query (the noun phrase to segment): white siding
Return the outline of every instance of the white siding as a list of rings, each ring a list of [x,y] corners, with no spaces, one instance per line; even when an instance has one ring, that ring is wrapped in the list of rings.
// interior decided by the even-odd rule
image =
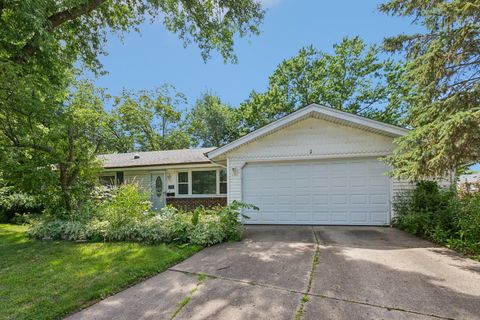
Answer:
[[[124,177],[125,183],[134,183],[139,185],[146,192],[150,192],[151,190],[151,179],[150,172],[146,171],[124,171]]]
[[[306,159],[310,158],[329,157],[369,156],[383,155],[391,153],[395,146],[393,142],[393,138],[386,136],[316,118],[307,118],[291,125],[281,130],[264,137],[231,151],[226,155],[230,159],[234,159],[253,160],[267,158],[302,158]]]
[[[392,192],[394,196],[395,196],[404,192],[412,189],[415,188],[415,183],[410,182],[406,180],[396,179],[392,179]]]
[[[391,202],[392,202],[391,206],[391,210],[392,218],[395,216],[395,212],[394,208],[393,203],[396,199],[396,197],[402,196],[402,194],[409,190],[411,190],[415,187],[415,183],[410,182],[406,180],[400,179],[392,179],[392,193]]]
[[[393,206],[393,200],[394,202],[396,197],[400,196],[407,191],[413,189],[417,186],[415,182],[410,182],[406,180],[402,179],[392,179],[392,217],[393,215],[394,217],[395,213]],[[431,180],[435,180],[438,184],[440,188],[449,188],[451,185],[449,178],[445,177],[446,178],[441,178],[433,179]]]
[[[243,167],[245,165],[245,161],[241,160],[229,159],[228,162],[228,202],[230,203],[235,200],[242,201],[242,178],[241,180]]]

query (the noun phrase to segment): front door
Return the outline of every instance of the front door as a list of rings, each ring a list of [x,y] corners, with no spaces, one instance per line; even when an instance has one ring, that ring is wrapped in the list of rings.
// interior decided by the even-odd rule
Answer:
[[[156,211],[157,210],[165,206],[165,173],[164,172],[160,173],[157,173],[151,174],[151,195],[152,193],[151,199],[153,203],[153,207]]]

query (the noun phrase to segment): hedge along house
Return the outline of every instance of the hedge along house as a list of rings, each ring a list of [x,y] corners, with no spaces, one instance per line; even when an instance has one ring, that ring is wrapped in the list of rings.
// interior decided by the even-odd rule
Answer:
[[[405,188],[406,184],[392,179],[386,174],[389,168],[380,158],[392,153],[395,147],[394,139],[407,133],[405,129],[318,105],[312,104],[269,124],[219,148],[147,152],[127,154],[103,155],[105,171],[101,178],[129,182],[136,181],[152,193],[152,200],[157,208],[167,204],[192,208],[198,205],[224,204],[236,200],[256,205],[261,210],[244,212],[252,218],[244,222],[254,224],[291,224],[386,225],[391,222],[393,194],[398,190]]]
[[[200,149],[158,151],[99,155],[98,157],[103,163],[104,169],[100,176],[100,182],[105,185],[116,185],[126,183],[137,183],[144,190],[150,194],[154,208],[158,209],[166,205],[170,205],[189,210],[201,205],[208,207],[227,204],[227,173],[225,168],[209,160],[205,154],[215,148],[202,148]]]

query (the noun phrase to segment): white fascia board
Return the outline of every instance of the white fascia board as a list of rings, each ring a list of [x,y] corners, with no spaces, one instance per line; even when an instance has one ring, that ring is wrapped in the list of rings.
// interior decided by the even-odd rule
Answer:
[[[386,133],[395,136],[403,136],[407,134],[409,130],[401,127],[385,123],[353,114],[342,111],[335,109],[314,104],[308,106],[308,107],[313,106],[320,114],[331,117],[347,121],[361,126],[366,127]]]

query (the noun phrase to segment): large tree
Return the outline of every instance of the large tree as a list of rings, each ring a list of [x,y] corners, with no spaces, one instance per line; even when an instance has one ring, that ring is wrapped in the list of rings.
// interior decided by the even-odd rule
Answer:
[[[30,104],[54,104],[51,100],[54,91],[64,90],[68,76],[74,66],[80,66],[98,74],[103,72],[98,56],[104,53],[103,49],[108,33],[122,33],[136,28],[147,19],[162,21],[165,28],[179,36],[186,45],[193,42],[199,46],[203,58],[207,60],[212,50],[218,51],[225,60],[237,61],[233,49],[234,37],[256,34],[264,13],[259,3],[253,0],[130,0],[124,1],[102,0],[0,0],[0,79],[0,108],[14,108],[18,96],[22,95],[22,99],[28,99]]]
[[[239,134],[239,130],[237,124],[236,109],[222,102],[218,96],[210,93],[204,93],[196,102],[193,108],[187,117],[188,131],[192,139],[192,144],[206,147],[221,146],[237,138]]]
[[[84,87],[71,90],[72,72],[77,76],[87,71],[100,76],[104,71],[98,57],[104,53],[104,45],[109,33],[121,34],[136,29],[146,20],[161,21],[165,29],[178,35],[185,45],[194,43],[199,46],[203,59],[208,59],[212,51],[217,51],[227,61],[236,61],[233,46],[235,37],[256,34],[264,13],[259,3],[252,0],[29,0],[0,0],[0,146],[4,173],[28,190],[30,185],[38,187],[44,195],[57,195],[59,201],[53,201],[70,213],[78,202],[74,192],[81,182],[91,181],[79,177],[95,164],[93,153],[99,150],[105,142],[117,149],[129,148],[130,139],[119,134],[116,120],[107,115],[105,121],[94,118],[103,116],[100,110],[89,112],[74,102],[82,92],[93,91]],[[108,130],[108,134],[102,136],[102,143],[97,144],[96,135],[98,131]],[[169,121],[178,115],[164,113],[163,117]],[[182,134],[176,141],[184,142]],[[157,103],[145,100],[144,104]],[[50,188],[52,192],[44,191]]]
[[[47,62],[62,62],[68,64],[80,60],[93,69],[99,68],[98,54],[103,53],[102,48],[108,32],[123,32],[133,29],[146,20],[161,20],[166,29],[176,34],[187,44],[191,42],[197,43],[205,60],[209,57],[211,50],[216,50],[227,60],[236,59],[233,49],[233,40],[235,35],[258,34],[258,26],[262,19],[264,13],[259,2],[251,0],[130,0],[123,1],[101,0],[2,0],[0,3],[1,25],[0,49],[2,60],[18,64],[36,64],[47,68]]]
[[[188,148],[190,143],[189,137],[186,132],[183,121],[183,110],[186,106],[187,101],[185,96],[170,85],[164,85],[154,90],[142,90],[137,93],[126,91],[120,96],[115,98],[115,105],[112,112],[113,120],[110,124],[112,134],[109,146],[110,151],[126,152],[135,150],[144,151],[166,150],[173,149]]]
[[[95,174],[99,168],[99,164],[96,160],[96,155],[101,149],[109,132],[106,126],[109,116],[103,109],[104,94],[86,82],[73,83],[69,90],[61,93],[56,108],[43,108],[40,113],[37,106],[21,105],[17,108],[12,108],[0,114],[0,169],[4,178],[26,192],[37,196],[45,207],[51,212],[62,213],[71,213],[84,201],[90,187],[95,184]]]
[[[335,45],[331,54],[318,51],[313,46],[302,48],[297,55],[282,62],[269,78],[269,85],[267,91],[263,93],[253,92],[250,97],[241,107],[244,119],[244,126],[249,130],[254,129],[311,103],[323,104],[338,109],[383,121],[398,124],[407,105],[401,97],[408,91],[406,83],[400,79],[404,69],[402,65],[389,59],[382,59],[380,49],[376,46],[368,46],[360,37],[350,38],[345,38],[339,43]]]
[[[426,32],[410,35],[402,35],[384,40],[387,50],[405,52],[408,60],[406,79],[415,86],[410,98],[411,108],[407,121],[413,129],[407,136],[398,139],[399,146],[393,156],[388,159],[395,168],[393,174],[414,180],[434,176],[446,174],[460,167],[480,161],[480,3],[476,0],[433,1],[429,0],[394,0],[380,6],[381,11],[394,15],[412,17],[414,22],[421,25]]]

